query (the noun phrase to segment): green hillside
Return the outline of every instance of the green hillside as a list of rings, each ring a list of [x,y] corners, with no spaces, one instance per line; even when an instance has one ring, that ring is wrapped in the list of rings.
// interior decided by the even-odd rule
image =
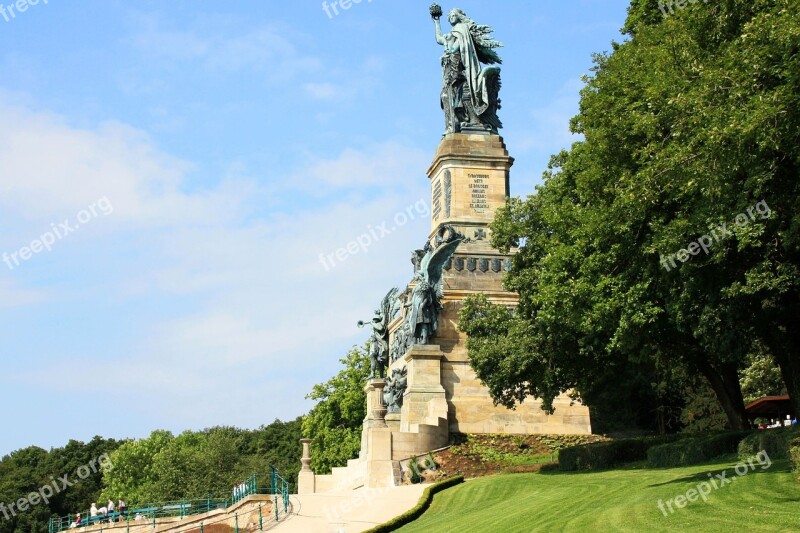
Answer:
[[[664,469],[631,468],[622,470],[582,473],[547,472],[524,474],[507,474],[475,479],[437,495],[428,511],[418,520],[401,529],[402,533],[421,532],[456,532],[461,533],[557,531],[584,532],[700,531],[757,532],[777,532],[800,531],[800,485],[793,479],[788,461],[774,461],[768,469],[757,465],[745,475],[737,476],[734,470],[737,461],[732,457],[730,461],[682,468]],[[666,502],[709,480],[709,474],[734,480],[710,490],[706,503],[700,497],[678,509],[673,503],[673,514],[665,504],[663,513],[658,506],[659,500]]]

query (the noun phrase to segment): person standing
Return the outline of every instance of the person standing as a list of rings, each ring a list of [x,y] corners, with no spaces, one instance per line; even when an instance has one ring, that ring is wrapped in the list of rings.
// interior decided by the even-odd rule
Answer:
[[[119,498],[118,503],[118,510],[120,514],[120,521],[126,520],[127,516],[127,506],[125,501]]]

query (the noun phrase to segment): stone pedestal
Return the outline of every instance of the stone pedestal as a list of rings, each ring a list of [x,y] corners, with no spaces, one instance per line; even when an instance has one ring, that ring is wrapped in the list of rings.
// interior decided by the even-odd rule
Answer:
[[[452,224],[468,238],[474,238],[475,234],[488,236],[488,224],[493,220],[496,209],[505,205],[509,192],[509,172],[514,160],[508,153],[502,138],[496,135],[458,133],[446,135],[439,144],[433,161],[427,173],[431,181],[432,204],[431,225],[431,237],[442,224]]]
[[[301,460],[302,467],[298,475],[298,494],[313,494],[315,491],[315,475],[311,469],[310,465],[311,461],[310,450],[309,446],[312,441],[309,439],[301,439],[300,442],[302,444],[303,450]]]
[[[390,430],[394,432],[399,432],[400,430],[401,414],[398,412],[394,413],[388,413],[385,417],[385,421]]]
[[[387,427],[377,427],[368,429],[369,451],[367,462],[368,466],[368,473],[367,486],[371,488],[378,488],[394,486],[394,480],[392,458],[392,431]]]
[[[386,385],[386,380],[374,378],[367,383],[364,390],[367,396],[367,413],[364,430],[362,434],[362,441],[366,446],[366,454],[362,449],[361,458],[367,461],[367,476],[366,483],[368,487],[375,488],[395,486],[392,459],[392,431],[387,425],[386,419],[387,409],[383,402],[383,390]]]
[[[400,430],[404,432],[412,431],[412,426],[429,422],[436,424],[435,417],[442,417],[447,420],[447,404],[445,398],[445,390],[442,385],[441,372],[441,363],[444,356],[439,345],[418,345],[411,348],[402,359],[407,366],[408,374],[407,388],[403,397]],[[435,420],[429,420],[432,416]]]
[[[369,380],[364,389],[367,396],[367,417],[366,419],[368,427],[378,427],[383,428],[387,427],[385,420],[387,409],[383,402],[383,391],[386,386],[386,380],[378,378],[374,378]]]

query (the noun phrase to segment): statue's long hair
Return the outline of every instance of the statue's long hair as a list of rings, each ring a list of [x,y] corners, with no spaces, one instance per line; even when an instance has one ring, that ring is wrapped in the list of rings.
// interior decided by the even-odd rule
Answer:
[[[490,37],[493,29],[486,25],[480,25],[470,18],[461,9],[455,8],[448,13],[448,19],[455,14],[457,21],[465,23],[468,27],[474,43],[479,60],[485,64],[501,64],[502,60],[493,48],[503,47],[502,43]]]

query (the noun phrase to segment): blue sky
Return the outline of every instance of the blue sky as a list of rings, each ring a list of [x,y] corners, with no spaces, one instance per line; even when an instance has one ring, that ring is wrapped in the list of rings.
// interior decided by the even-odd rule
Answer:
[[[59,446],[71,439],[142,437],[159,428],[177,432],[223,424],[249,428],[303,414],[312,404],[304,398],[313,385],[334,375],[347,348],[364,341],[368,333],[355,327],[358,319],[368,318],[386,290],[411,280],[410,251],[422,245],[429,229],[427,169],[444,127],[439,105],[440,55],[426,0],[364,0],[328,17],[318,0],[212,2],[198,1],[44,0],[0,21],[0,252],[0,335],[3,358],[0,386],[5,431],[0,435],[0,455],[28,445]],[[608,50],[624,21],[627,2],[620,0],[573,0],[554,2],[464,0],[442,8],[461,7],[473,20],[493,26],[503,44],[502,134],[516,163],[512,171],[512,195],[527,195],[539,181],[550,155],[571,143],[567,121],[577,110],[580,79],[591,67],[591,54]],[[320,260],[381,225],[394,230],[342,259]]]

